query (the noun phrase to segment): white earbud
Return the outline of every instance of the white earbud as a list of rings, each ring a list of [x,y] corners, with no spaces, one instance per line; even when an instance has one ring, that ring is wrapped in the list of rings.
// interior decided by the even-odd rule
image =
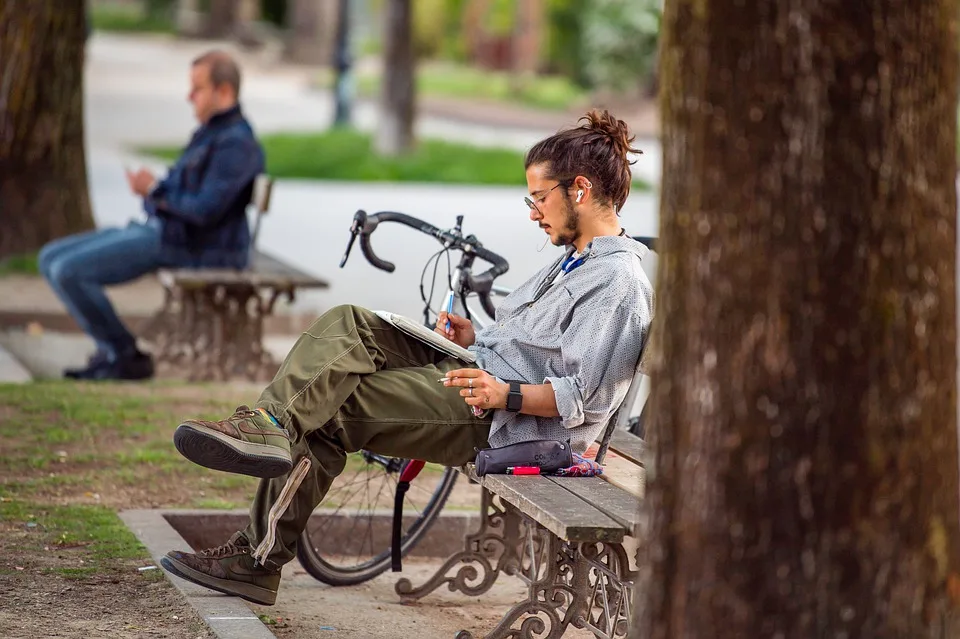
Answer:
[[[577,191],[577,195],[576,202],[578,203],[580,202],[584,194],[584,192],[583,190],[579,190]]]

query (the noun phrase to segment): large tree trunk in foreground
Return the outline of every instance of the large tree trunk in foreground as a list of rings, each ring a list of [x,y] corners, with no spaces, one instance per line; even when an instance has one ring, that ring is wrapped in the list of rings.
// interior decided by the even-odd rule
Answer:
[[[956,211],[957,3],[953,0],[860,2],[809,0],[775,3],[756,0],[668,0],[664,22],[661,85],[664,150],[661,221],[663,242],[655,335],[652,442],[656,458],[648,485],[633,638],[960,638],[956,614],[960,590],[956,408]]]
[[[415,62],[412,32],[412,0],[387,0],[385,15],[385,34],[383,58],[384,73],[382,82],[380,124],[376,137],[376,147],[379,153],[386,156],[395,156],[410,151],[414,145],[415,99]]]
[[[0,259],[15,253],[34,251],[48,240],[93,227],[87,185],[83,130],[83,91],[85,20],[82,2],[56,2],[52,0],[7,0],[0,3]]]

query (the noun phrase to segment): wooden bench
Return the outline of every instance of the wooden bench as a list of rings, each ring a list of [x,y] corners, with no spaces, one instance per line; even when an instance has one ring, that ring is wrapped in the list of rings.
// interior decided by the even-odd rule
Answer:
[[[628,635],[636,572],[629,559],[637,537],[639,501],[643,493],[643,441],[625,430],[630,409],[642,376],[639,366],[629,393],[599,441],[587,451],[587,457],[595,456],[605,466],[603,475],[592,477],[567,477],[488,475],[478,479],[471,464],[459,470],[482,486],[481,525],[476,533],[466,536],[464,549],[450,557],[432,578],[417,588],[407,579],[400,579],[394,589],[405,600],[418,600],[444,585],[468,596],[477,596],[489,591],[500,574],[516,576],[527,585],[527,597],[510,609],[485,639],[534,636],[552,639],[560,638],[569,627],[589,629],[597,638],[611,639]],[[471,639],[474,635],[464,630],[456,635],[458,639]]]
[[[164,302],[141,335],[151,345],[157,366],[185,372],[191,381],[245,378],[256,381],[271,379],[279,365],[263,346],[264,320],[272,314],[280,297],[292,303],[298,290],[328,288],[328,282],[301,271],[256,249],[262,217],[269,211],[273,179],[263,175],[257,178],[251,204],[254,220],[251,242],[251,258],[247,269],[166,269],[159,272],[158,277],[164,289]]]

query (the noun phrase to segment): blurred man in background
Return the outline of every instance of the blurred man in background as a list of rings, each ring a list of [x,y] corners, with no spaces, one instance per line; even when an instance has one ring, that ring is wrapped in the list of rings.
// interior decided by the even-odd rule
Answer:
[[[101,229],[52,241],[42,248],[38,259],[41,272],[82,329],[95,341],[97,349],[85,368],[65,370],[65,377],[76,379],[111,379],[136,380],[152,378],[154,369],[151,357],[138,349],[135,336],[125,327],[105,294],[104,287],[133,280],[163,267],[197,268],[201,267],[244,268],[248,262],[250,237],[245,211],[252,195],[255,177],[264,170],[264,153],[239,105],[240,69],[228,54],[213,50],[192,61],[189,98],[199,125],[184,152],[162,180],[145,169],[126,172],[131,191],[142,198],[147,221],[131,221],[127,227]]]

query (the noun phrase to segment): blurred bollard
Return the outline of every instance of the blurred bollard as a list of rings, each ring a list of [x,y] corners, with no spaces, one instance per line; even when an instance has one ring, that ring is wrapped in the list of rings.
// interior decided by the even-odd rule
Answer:
[[[351,70],[352,64],[352,59],[350,43],[351,39],[351,22],[350,18],[351,4],[350,0],[339,0],[337,30],[333,61],[333,65],[336,75],[334,91],[335,113],[333,125],[338,127],[351,125],[351,116],[353,96],[353,86]]]

